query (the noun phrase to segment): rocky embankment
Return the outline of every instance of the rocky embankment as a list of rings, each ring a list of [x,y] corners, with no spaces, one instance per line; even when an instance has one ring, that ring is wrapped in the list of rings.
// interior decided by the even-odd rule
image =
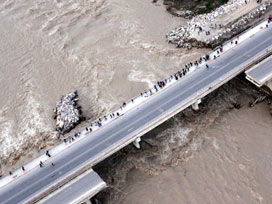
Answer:
[[[168,12],[175,16],[181,17],[189,19],[196,15],[210,12],[223,4],[228,2],[228,0],[194,0],[190,1],[184,0],[163,0],[163,4],[166,5],[167,9]]]
[[[177,28],[172,31],[166,35],[168,42],[174,44],[179,48],[184,48],[201,47],[214,48],[221,44],[225,41],[249,28],[252,25],[256,23],[271,9],[272,5],[272,0],[266,1],[261,4],[256,8],[230,22],[226,22],[225,25],[220,23],[217,18],[226,16],[228,14],[232,13],[236,10],[249,3],[249,1],[239,0],[233,0],[219,7],[210,13],[198,15],[191,19],[188,23]]]
[[[64,134],[70,131],[71,130],[85,118],[82,115],[81,107],[77,105],[78,97],[77,91],[74,91],[70,93],[62,97],[61,97],[60,101],[56,104],[56,107],[54,111],[55,114],[54,117],[56,120],[56,129],[59,133]]]

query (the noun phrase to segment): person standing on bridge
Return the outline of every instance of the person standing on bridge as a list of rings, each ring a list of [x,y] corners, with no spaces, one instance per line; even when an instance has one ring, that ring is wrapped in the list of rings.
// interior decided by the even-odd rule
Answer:
[[[51,158],[51,156],[48,150],[47,149],[46,154],[49,158],[50,156]]]
[[[270,15],[268,19],[268,23],[270,23],[272,20],[272,15]]]
[[[223,50],[223,45],[221,45],[220,47],[220,51],[222,54]]]

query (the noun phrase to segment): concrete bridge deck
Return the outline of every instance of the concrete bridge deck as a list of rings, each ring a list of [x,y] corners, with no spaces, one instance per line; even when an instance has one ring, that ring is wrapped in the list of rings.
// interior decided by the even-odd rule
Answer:
[[[143,135],[176,114],[193,104],[197,106],[201,99],[211,92],[242,72],[254,61],[266,54],[272,47],[272,27],[269,26],[229,50],[215,60],[208,63],[210,68],[206,69],[204,64],[192,73],[176,83],[150,97],[150,99],[108,124],[89,134],[91,135],[84,138],[73,145],[66,149],[60,154],[54,155],[50,160],[45,162],[43,168],[35,167],[29,172],[19,178],[0,188],[0,201],[5,204],[9,203],[13,204],[22,203],[33,203],[38,201],[60,188],[69,182],[90,169],[93,166]],[[50,166],[50,161],[54,161],[55,167]],[[66,194],[61,194],[64,198]]]
[[[259,87],[263,86],[265,84],[272,79],[272,57],[270,57],[258,64],[253,67],[245,72],[246,74],[246,78],[254,84]]]
[[[97,173],[91,169],[79,176],[70,183],[64,187],[56,191],[49,196],[45,199],[41,201],[41,203],[46,204],[55,204],[53,203],[59,204],[63,203],[68,204],[76,204],[81,203],[87,200],[106,187],[106,183],[99,177]]]

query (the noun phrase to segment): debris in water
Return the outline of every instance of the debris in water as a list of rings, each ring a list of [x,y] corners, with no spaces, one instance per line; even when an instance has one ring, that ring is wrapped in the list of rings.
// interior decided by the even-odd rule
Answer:
[[[56,104],[56,107],[54,111],[55,115],[54,117],[56,120],[56,130],[62,134],[64,134],[70,131],[71,130],[84,119],[81,114],[80,106],[77,105],[78,97],[77,91],[73,91],[65,96],[61,97],[60,101]]]
[[[261,96],[259,97],[255,100],[254,101],[249,103],[249,107],[253,107],[254,105],[264,101],[266,98],[266,96]]]

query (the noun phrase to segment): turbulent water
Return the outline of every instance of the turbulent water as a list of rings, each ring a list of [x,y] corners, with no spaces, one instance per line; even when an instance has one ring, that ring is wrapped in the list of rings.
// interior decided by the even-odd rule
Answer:
[[[109,188],[97,196],[105,203],[113,204],[115,203],[130,204],[153,203],[157,204],[172,203],[190,203],[195,204],[242,203],[246,204],[271,203],[272,197],[272,177],[271,173],[272,165],[272,133],[272,119],[269,113],[269,107],[265,103],[259,104],[252,108],[248,108],[248,104],[257,94],[250,85],[241,84],[238,80],[234,79],[208,96],[200,106],[200,111],[196,112],[187,109],[159,127],[155,129],[142,138],[142,150],[137,150],[131,146],[105,161],[95,169],[107,182]],[[233,103],[239,103],[242,108],[238,110],[233,107]],[[114,168],[107,168],[109,166]]]
[[[156,175],[151,176],[135,169],[130,171],[127,176],[125,187],[121,188],[122,192],[121,198],[116,202],[133,204],[140,203],[154,203],[158,204],[169,203],[190,203],[194,204],[203,203],[224,203],[228,204],[233,203],[249,204],[266,203],[271,203],[272,197],[271,193],[272,179],[271,171],[272,153],[271,147],[272,143],[271,132],[271,115],[269,115],[269,109],[265,104],[261,104],[251,109],[245,108],[225,114],[217,119],[214,124],[204,131],[201,136],[205,142],[201,146],[198,152],[193,155],[187,162],[177,163],[173,167],[168,167]]]
[[[175,18],[166,12],[162,2],[152,4],[150,0],[56,0],[52,1],[36,0],[2,0],[0,4],[0,91],[1,95],[0,106],[0,148],[1,172],[7,171],[18,166],[18,160],[22,154],[32,158],[40,148],[57,143],[54,121],[52,118],[54,106],[61,96],[75,89],[78,91],[84,115],[89,119],[94,118],[118,106],[124,101],[138,94],[157,80],[162,79],[179,69],[185,63],[203,54],[207,50],[195,50],[187,51],[176,49],[165,42],[165,34],[185,21],[181,19]],[[201,111],[197,113],[187,110],[146,135],[140,152],[129,146],[104,162],[97,170],[107,182],[109,187],[105,194],[100,194],[107,203],[268,203],[272,200],[271,155],[271,121],[267,107],[263,104],[252,109],[245,108],[250,97],[246,90],[252,88],[248,86],[244,87],[237,83],[230,83],[211,95],[201,106]],[[243,109],[229,111],[232,103],[237,101],[243,105]],[[27,161],[20,159],[21,163]]]
[[[84,115],[88,118],[93,118],[115,107],[123,101],[132,97],[139,93],[157,80],[162,79],[177,70],[184,63],[204,53],[203,49],[189,52],[177,50],[165,42],[165,34],[184,21],[168,14],[161,2],[154,4],[147,0],[128,1],[122,0],[56,0],[52,1],[34,0],[24,0],[20,1],[10,0],[2,0],[0,6],[0,60],[0,84],[1,88],[0,113],[0,157],[4,166],[9,158],[9,163],[14,164],[13,159],[17,160],[20,156],[28,153],[33,149],[42,148],[49,144],[53,145],[56,137],[52,112],[57,100],[63,95],[75,89],[79,91],[80,100]]]

